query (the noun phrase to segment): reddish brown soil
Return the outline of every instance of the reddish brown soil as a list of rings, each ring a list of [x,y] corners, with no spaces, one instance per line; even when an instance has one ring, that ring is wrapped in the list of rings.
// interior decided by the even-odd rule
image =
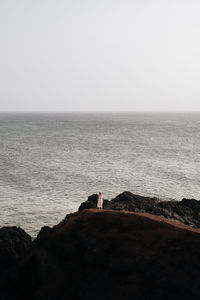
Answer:
[[[89,210],[95,213],[95,212],[99,212],[112,211],[118,213],[122,212],[128,214],[132,214],[142,216],[158,222],[163,222],[169,224],[178,228],[188,230],[193,232],[200,233],[200,229],[196,228],[195,228],[191,226],[186,225],[176,220],[170,219],[168,219],[162,216],[159,216],[148,213],[139,213],[131,212],[123,210],[119,211],[113,210],[95,209],[91,209]]]
[[[43,299],[48,300],[59,299],[97,300],[162,299],[200,299],[200,237],[199,230],[157,216],[120,211],[91,209],[76,213],[53,228],[52,232],[38,240],[38,244],[24,259],[11,279],[7,280],[7,286],[14,286],[13,290],[9,293],[3,292],[4,299],[34,299],[38,300]]]

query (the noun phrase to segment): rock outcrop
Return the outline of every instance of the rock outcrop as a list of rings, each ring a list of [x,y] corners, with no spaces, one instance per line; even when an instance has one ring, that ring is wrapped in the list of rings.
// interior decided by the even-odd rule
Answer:
[[[24,255],[31,244],[31,237],[23,230],[19,227],[4,227],[0,228],[0,273],[1,273],[9,267],[13,266],[18,260],[23,255]]]
[[[96,209],[98,195],[91,195],[86,202],[82,203],[77,213],[67,215],[59,224],[52,227],[44,226],[32,243],[31,237],[18,227],[4,227],[0,229],[0,300],[91,300],[123,300],[134,299],[138,300],[149,299],[200,299],[200,262],[199,258],[200,244],[200,201],[185,199],[179,202],[173,201],[164,202],[156,198],[142,197],[126,191],[110,201],[104,200],[104,210]],[[183,224],[183,223],[191,225],[196,228]]]
[[[7,300],[21,300],[25,299],[36,300],[76,300],[107,300],[113,299],[118,300],[141,299],[200,299],[200,262],[199,258],[200,244],[200,234],[188,226],[181,229],[174,223],[168,224],[163,217],[141,215],[130,212],[107,210],[88,209],[71,215],[53,228],[44,228],[34,243],[32,249],[20,262],[12,273],[7,272],[0,282],[0,299]]]
[[[196,228],[200,228],[200,201],[192,199],[184,199],[181,201],[162,201],[156,198],[145,197],[133,194],[127,191],[122,193],[115,198],[110,201],[106,200],[104,201],[103,208],[105,209],[122,210],[126,210],[134,212],[145,212],[150,213],[156,215],[164,216],[166,218],[171,218],[187,225],[190,225]],[[82,211],[83,209],[94,208],[96,207],[97,199],[97,195],[96,194],[89,196],[87,201],[82,203],[79,208],[79,211]]]

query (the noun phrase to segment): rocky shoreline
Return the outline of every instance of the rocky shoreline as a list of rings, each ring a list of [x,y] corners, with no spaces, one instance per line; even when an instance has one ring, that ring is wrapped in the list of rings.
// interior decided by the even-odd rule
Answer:
[[[53,300],[76,299],[80,300],[135,299],[198,299],[200,295],[200,262],[199,258],[200,246],[200,230],[191,228],[200,228],[200,201],[185,199],[179,202],[174,201],[164,202],[156,198],[152,198],[135,195],[129,192],[123,192],[111,201],[105,200],[103,210],[96,209],[97,198],[96,194],[89,196],[87,200],[80,205],[78,212],[68,215],[58,224],[53,227],[43,227],[34,241],[21,228],[13,227],[4,227],[0,229],[0,300],[21,300],[25,299],[36,300]]]
[[[110,201],[106,200],[104,202],[103,208],[106,209],[120,210],[124,210],[136,212],[144,212],[172,219],[188,225],[192,226],[196,228],[200,228],[200,201],[193,199],[182,199],[182,201],[162,201],[154,196],[153,198],[136,195],[128,191],[125,191]],[[89,196],[87,201],[82,203],[79,208],[79,212],[80,211],[86,208],[95,208],[97,204],[97,194],[92,194],[94,195]]]

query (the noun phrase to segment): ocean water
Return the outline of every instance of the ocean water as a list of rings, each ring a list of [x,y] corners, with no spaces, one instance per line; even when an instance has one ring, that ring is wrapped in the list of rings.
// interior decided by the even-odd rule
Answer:
[[[155,196],[164,200],[180,200],[184,197],[200,199],[200,113],[46,113],[0,113],[0,227],[7,225],[13,225],[20,226],[33,236],[37,234],[40,228],[45,225],[53,225],[59,222],[66,214],[77,210],[81,202],[85,201],[90,194],[101,191],[106,199],[111,199],[124,190],[147,196]]]

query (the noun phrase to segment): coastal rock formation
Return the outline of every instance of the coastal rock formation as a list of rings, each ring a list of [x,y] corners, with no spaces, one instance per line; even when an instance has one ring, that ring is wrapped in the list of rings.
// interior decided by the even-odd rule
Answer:
[[[69,300],[99,300],[160,299],[200,299],[200,262],[199,258],[200,246],[200,218],[200,201],[185,199],[179,202],[173,201],[164,202],[156,198],[144,197],[127,192],[123,192],[111,201],[105,200],[103,210],[96,209],[98,195],[94,194],[88,197],[87,201],[81,204],[78,212],[68,215],[58,224],[52,227],[44,226],[33,243],[31,237],[20,228],[14,227],[4,227],[0,229],[0,300]]]
[[[6,227],[0,228],[0,273],[7,269],[9,267],[14,265],[20,257],[22,257],[28,248],[31,244],[31,237],[23,230],[19,227],[12,226],[14,227]]]
[[[133,194],[127,191],[120,194],[115,198],[110,201],[106,200],[104,202],[103,208],[105,209],[122,210],[126,210],[134,212],[145,212],[150,213],[156,215],[163,216],[166,218],[171,218],[185,224],[190,225],[196,228],[200,228],[200,201],[192,199],[184,199],[181,201],[162,201],[156,198],[145,197]],[[96,193],[93,195],[88,197],[87,201],[82,203],[79,208],[79,211],[82,211],[83,209],[94,208],[96,207],[97,197]]]
[[[36,300],[76,300],[108,300],[113,299],[118,300],[141,299],[200,299],[200,262],[199,258],[200,246],[200,235],[199,231],[188,226],[179,224],[161,217],[145,214],[140,214],[126,211],[87,209],[68,216],[62,222],[52,228],[44,228],[33,244],[32,248],[24,257],[12,273],[7,272],[0,281],[0,300],[21,300],[25,299]]]
[[[97,194],[93,194],[89,196],[87,201],[86,201],[82,203],[81,204],[79,208],[79,212],[80,211],[84,209],[95,208],[97,207],[98,196]],[[109,201],[105,199],[104,202],[104,208],[110,208],[110,201]]]

